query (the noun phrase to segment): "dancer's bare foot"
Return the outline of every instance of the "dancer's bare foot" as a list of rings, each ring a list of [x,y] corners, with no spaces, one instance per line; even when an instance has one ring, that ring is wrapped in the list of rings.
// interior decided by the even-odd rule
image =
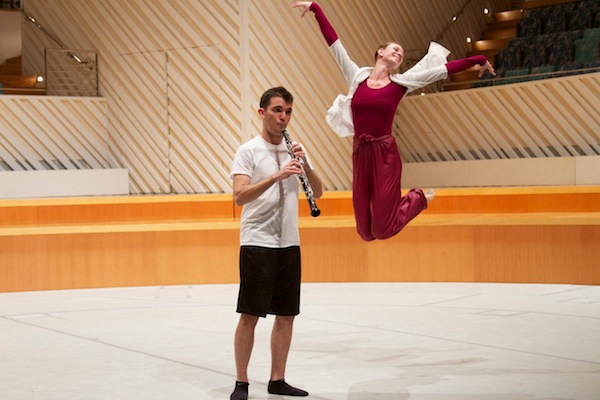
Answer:
[[[427,189],[424,193],[427,203],[428,204],[434,199],[435,195],[435,190],[433,189]]]

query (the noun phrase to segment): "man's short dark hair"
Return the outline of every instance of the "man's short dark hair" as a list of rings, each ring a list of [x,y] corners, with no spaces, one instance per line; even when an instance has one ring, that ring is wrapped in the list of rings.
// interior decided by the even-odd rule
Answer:
[[[269,89],[262,94],[260,101],[260,108],[266,108],[270,103],[271,98],[276,97],[280,97],[289,104],[293,104],[293,95],[283,87],[279,86],[280,87],[274,87]]]

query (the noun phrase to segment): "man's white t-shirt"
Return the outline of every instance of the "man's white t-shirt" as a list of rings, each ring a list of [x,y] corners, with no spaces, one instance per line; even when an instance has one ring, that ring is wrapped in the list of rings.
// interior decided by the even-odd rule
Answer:
[[[282,248],[300,245],[298,225],[298,199],[299,183],[295,175],[274,184],[263,193],[255,200],[244,205],[241,218],[240,246],[259,246],[273,248]],[[275,174],[291,160],[285,142],[275,145],[267,142],[261,136],[257,136],[240,146],[234,158],[230,177],[239,174],[248,175],[251,179],[251,184],[255,184]]]

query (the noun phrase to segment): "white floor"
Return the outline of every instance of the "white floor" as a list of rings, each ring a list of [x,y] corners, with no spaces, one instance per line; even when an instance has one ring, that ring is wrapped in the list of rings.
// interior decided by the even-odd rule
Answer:
[[[600,399],[600,286],[500,284],[361,283],[357,284],[303,284],[302,313],[297,319],[287,372],[287,382],[310,391],[309,400],[441,400]],[[228,399],[234,384],[233,335],[238,316],[235,312],[237,285],[188,286],[99,289],[0,294],[0,400],[88,400]],[[260,321],[251,366],[250,399],[284,399],[266,393],[269,370],[269,337],[272,317]]]

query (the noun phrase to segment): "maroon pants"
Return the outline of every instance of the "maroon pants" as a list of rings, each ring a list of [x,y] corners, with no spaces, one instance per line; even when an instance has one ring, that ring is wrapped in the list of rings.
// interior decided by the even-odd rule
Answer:
[[[427,202],[421,189],[411,189],[406,196],[401,196],[401,184],[402,162],[393,136],[387,135],[377,138],[364,134],[354,138],[353,157],[353,202],[356,224],[358,233],[363,240],[370,241],[377,239],[387,239],[397,234],[414,218],[423,210],[427,208]]]

